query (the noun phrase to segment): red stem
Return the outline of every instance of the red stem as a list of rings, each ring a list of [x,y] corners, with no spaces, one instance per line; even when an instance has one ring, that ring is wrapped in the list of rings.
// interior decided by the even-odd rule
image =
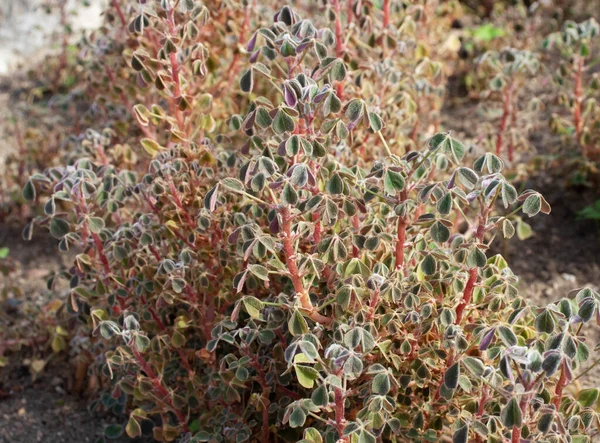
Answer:
[[[334,390],[335,414],[335,419],[336,429],[339,435],[339,442],[348,442],[348,437],[343,437],[343,433],[345,426],[345,401],[344,394],[341,388],[336,387]]]
[[[115,9],[123,27],[125,28],[127,25],[125,18],[118,2],[118,0],[112,0],[112,3]]]
[[[164,398],[160,401],[164,401],[173,411],[177,417],[185,432],[189,432],[189,428],[186,420],[182,412],[174,406],[170,395],[161,382],[151,367],[137,349],[133,343],[131,347],[133,354],[141,368],[147,375],[151,379],[153,384],[158,393]]]
[[[396,270],[401,269],[404,265],[404,250],[406,238],[407,216],[399,216],[397,224],[397,239],[395,252],[396,266]],[[402,190],[400,195],[401,203],[407,199],[407,190]]]
[[[576,63],[574,91],[574,103],[573,116],[577,143],[579,143],[581,148],[582,154],[587,158],[587,148],[583,141],[583,130],[582,107],[583,96],[582,87],[583,68],[584,62],[583,57],[578,57]]]
[[[456,310],[456,323],[457,325],[461,323],[464,310],[471,301],[478,274],[478,270],[476,267],[469,269],[468,274],[469,276],[463,293],[463,297]],[[481,244],[485,233],[485,226],[487,222],[487,217],[491,209],[491,208],[482,209],[482,213],[479,219],[479,224],[476,232],[475,237]]]
[[[330,319],[318,313],[313,306],[308,293],[304,288],[297,264],[293,238],[291,231],[292,219],[291,213],[288,206],[283,206],[280,210],[282,225],[282,238],[283,250],[285,257],[288,270],[297,296],[300,301],[303,308],[307,311],[310,318],[318,323],[327,324],[332,323]]]
[[[521,434],[521,430],[519,427],[515,426],[514,425],[512,432],[512,434],[511,443],[519,443],[520,441]]]
[[[558,411],[562,398],[562,396],[563,390],[567,383],[565,370],[564,365],[565,364],[563,361],[563,365],[561,369],[561,374],[555,389],[555,395],[553,399],[553,403]]]
[[[384,28],[388,27],[390,23],[390,17],[389,0],[384,0],[383,3],[383,24]]]
[[[396,260],[396,270],[401,269],[404,265],[404,250],[406,234],[406,225],[407,225],[405,217],[400,216],[398,219],[397,228],[397,238],[395,254]]]

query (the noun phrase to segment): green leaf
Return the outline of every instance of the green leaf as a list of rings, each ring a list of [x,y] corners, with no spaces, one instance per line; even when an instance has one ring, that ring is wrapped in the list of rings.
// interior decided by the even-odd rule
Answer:
[[[447,388],[452,390],[457,388],[459,380],[460,374],[460,367],[458,362],[452,365],[446,372],[444,376],[444,384]]]
[[[511,221],[507,219],[504,219],[502,223],[502,230],[504,238],[509,239],[513,237],[515,232],[515,229]]]
[[[433,255],[429,254],[421,261],[420,265],[421,271],[426,275],[431,275],[435,274],[437,267],[437,263]]]
[[[475,377],[479,377],[483,376],[485,370],[485,366],[482,361],[477,358],[468,356],[461,360],[464,365]]]
[[[512,330],[508,327],[503,325],[500,325],[497,330],[501,340],[503,341],[506,346],[514,346],[516,345],[518,341],[516,336]]]
[[[139,437],[143,434],[142,433],[141,427],[137,420],[133,417],[130,417],[126,426],[125,430],[127,434],[130,438],[134,438]]]
[[[141,142],[142,146],[147,153],[152,157],[155,157],[162,148],[157,142],[149,138],[145,138],[141,140]]]
[[[525,240],[529,238],[533,235],[533,230],[532,232],[531,226],[519,219],[517,222],[516,233],[517,231],[517,236],[521,241]]]
[[[294,311],[288,322],[288,328],[290,332],[293,336],[298,336],[303,334],[308,333],[309,329],[306,321],[302,314],[298,310],[294,310]]]
[[[294,186],[289,183],[286,183],[283,188],[281,196],[281,203],[284,205],[289,205],[293,206],[297,204],[299,199],[298,194],[295,189]]]
[[[469,427],[468,425],[464,425],[456,430],[453,435],[452,439],[452,443],[468,443]]]
[[[530,217],[534,216],[540,212],[541,208],[541,197],[537,194],[530,194],[526,199],[523,204],[522,209],[524,213]]]
[[[233,191],[239,192],[243,192],[245,189],[244,184],[239,180],[234,178],[228,177],[221,180],[220,183],[222,186]]]
[[[304,430],[304,443],[323,443],[323,439],[320,433],[317,429],[311,427]]]
[[[145,351],[150,345],[150,340],[147,336],[139,334],[135,336],[135,345],[136,349],[140,352],[145,352]]]
[[[405,187],[405,180],[402,174],[398,172],[388,169],[386,173],[384,181],[384,185],[385,191],[389,194],[394,195],[398,191],[402,191]]]
[[[375,132],[380,132],[384,125],[382,120],[380,116],[372,112],[368,112],[368,117],[370,128]]]
[[[516,399],[512,398],[502,410],[501,413],[501,420],[503,425],[507,428],[518,427],[522,427],[522,413],[518,403]]]
[[[596,300],[592,298],[586,298],[580,302],[578,314],[584,322],[588,322],[592,318],[597,306]]]
[[[473,38],[480,41],[489,42],[497,38],[503,37],[507,32],[503,29],[495,26],[491,23],[487,23],[473,29]]]
[[[335,82],[336,81],[340,82],[344,80],[346,76],[346,67],[344,62],[340,60],[339,60],[334,63],[331,72],[332,78]]]
[[[535,327],[538,332],[543,333],[547,333],[549,334],[553,332],[555,327],[555,321],[553,316],[550,310],[546,309],[535,318]]]
[[[295,369],[296,375],[301,386],[308,389],[313,388],[314,384],[314,381],[318,379],[318,371],[311,367],[302,365],[295,365]]]
[[[293,132],[295,128],[295,123],[293,118],[289,115],[282,109],[280,108],[277,112],[273,121],[272,126],[273,129],[276,134],[282,134],[286,132]]]
[[[477,248],[473,248],[467,257],[467,265],[472,268],[476,267],[481,268],[485,266],[487,262],[487,258],[484,252]]]
[[[69,224],[65,220],[58,218],[53,218],[50,223],[49,228],[50,233],[53,237],[57,239],[61,239],[69,233],[70,229]]]
[[[444,224],[437,220],[432,226],[430,230],[431,237],[434,241],[442,243],[446,242],[450,236],[450,231]]]
[[[9,256],[10,250],[8,247],[1,247],[0,250],[0,259],[5,259]]]
[[[296,428],[301,427],[303,426],[306,420],[306,413],[299,407],[294,407],[292,412],[289,418],[289,423],[292,428]]]
[[[474,171],[469,168],[463,167],[459,167],[457,170],[458,177],[462,184],[469,190],[474,188],[478,181],[478,176]]]
[[[253,318],[257,319],[260,318],[260,313],[264,307],[264,303],[255,297],[251,296],[246,296],[242,300],[247,313]]]
[[[599,397],[600,391],[596,388],[589,389],[585,389],[580,391],[578,397],[578,402],[584,407],[594,407]]]
[[[508,208],[508,206],[516,201],[518,195],[516,189],[511,185],[508,182],[504,181],[501,187],[501,197],[505,208]]]
[[[251,68],[243,74],[240,80],[240,87],[242,91],[248,93],[252,91],[254,83],[253,70],[252,68]]]
[[[302,164],[298,164],[293,170],[291,176],[291,182],[295,185],[299,187],[304,187],[307,183],[309,178],[308,169],[307,165]]]
[[[327,389],[324,384],[316,388],[313,392],[311,396],[311,401],[317,406],[325,407],[329,404],[329,399]]]
[[[459,141],[451,137],[449,133],[438,133],[432,137],[429,141],[429,148],[432,150],[440,150],[445,153],[453,156],[454,160],[458,163],[464,157],[466,150],[463,144]]]
[[[89,228],[91,232],[96,234],[100,233],[105,226],[105,223],[103,219],[99,217],[90,217],[88,221]]]
[[[452,208],[452,202],[453,204],[452,196],[450,193],[446,193],[437,203],[437,208],[438,212],[442,215],[446,215],[450,213]]]
[[[390,381],[389,377],[387,373],[378,373],[373,378],[371,389],[374,394],[382,395],[386,395],[389,391],[391,387]]]
[[[271,126],[272,122],[272,120],[270,116],[268,111],[264,108],[262,107],[258,107],[256,111],[256,123],[263,129],[265,129]]]
[[[343,192],[343,181],[340,175],[336,173],[331,176],[326,185],[326,189],[328,193],[335,195],[340,194]]]
[[[353,355],[348,358],[344,364],[343,369],[344,375],[351,379],[358,378],[362,374],[363,368],[363,364],[360,358]]]
[[[113,424],[109,425],[104,428],[104,436],[110,439],[116,439],[120,437],[123,433],[123,428],[121,425]]]
[[[553,421],[553,413],[548,413],[541,416],[538,421],[538,429],[542,434],[546,434],[549,431]]]
[[[25,185],[22,192],[23,198],[28,201],[32,201],[35,200],[36,196],[36,190],[32,180],[28,180]]]
[[[345,114],[346,118],[347,118],[352,122],[356,121],[362,117],[364,112],[364,104],[362,100],[358,99],[352,99],[347,106]]]

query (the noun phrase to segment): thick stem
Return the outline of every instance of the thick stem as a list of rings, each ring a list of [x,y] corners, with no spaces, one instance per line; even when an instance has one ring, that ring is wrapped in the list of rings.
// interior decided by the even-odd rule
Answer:
[[[462,299],[457,308],[456,313],[456,324],[460,324],[464,311],[466,307],[471,301],[474,290],[475,284],[477,280],[478,270],[477,268],[473,268],[468,271],[469,277],[466,284]]]
[[[566,372],[564,366],[565,363],[563,362],[561,370],[561,374],[557,383],[555,390],[555,395],[553,399],[553,403],[558,411],[561,403],[563,390],[567,383]]]
[[[407,225],[405,217],[399,216],[397,224],[397,238],[395,254],[396,262],[396,270],[401,269],[404,265],[404,251],[406,235],[406,227]]]
[[[383,8],[383,23],[384,29],[388,27],[390,23],[390,0],[384,0],[382,10]]]
[[[511,443],[519,443],[520,441],[521,434],[521,430],[519,427],[515,426],[514,425],[512,432]]]
[[[295,292],[302,306],[307,312],[310,318],[315,321],[322,324],[330,324],[331,320],[317,312],[311,301],[308,293],[304,288],[297,264],[293,238],[291,231],[292,221],[291,211],[288,206],[282,206],[280,210],[281,219],[282,223],[281,230],[283,249],[286,261],[286,263]]]
[[[343,436],[345,425],[345,402],[344,393],[342,388],[335,387],[334,390],[335,414],[335,426],[339,436],[338,442],[348,442],[348,438]]]

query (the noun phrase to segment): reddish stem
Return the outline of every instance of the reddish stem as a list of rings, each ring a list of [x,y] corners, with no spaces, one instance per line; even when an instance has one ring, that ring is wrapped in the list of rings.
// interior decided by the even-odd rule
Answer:
[[[577,143],[579,143],[583,156],[587,157],[587,148],[583,141],[583,126],[582,111],[583,93],[582,82],[584,61],[582,57],[578,57],[576,63],[576,69],[574,75],[574,102],[573,117]]]
[[[126,20],[120,6],[118,2],[118,0],[112,0],[113,7],[114,7],[121,22],[123,28],[124,26],[124,29],[127,25]]]
[[[477,268],[473,268],[468,271],[469,276],[465,288],[462,299],[456,310],[456,324],[460,324],[463,314],[464,310],[471,300],[474,290],[475,284],[477,280],[478,270]]]
[[[396,270],[401,269],[404,265],[404,250],[406,238],[407,218],[406,216],[399,216],[397,224],[397,239],[395,252],[396,266]],[[401,202],[405,201],[408,195],[406,190],[402,190],[400,196]]]
[[[396,270],[401,269],[404,265],[404,250],[406,234],[406,227],[407,225],[405,217],[401,216],[398,218],[397,229],[397,238],[395,254],[396,260]]]
[[[95,233],[91,233],[97,252],[99,258],[103,266],[104,271],[107,277],[110,275],[110,266],[107,258],[105,254],[102,241],[99,236]]]
[[[389,0],[384,0],[383,3],[383,24],[384,28],[388,27],[390,23],[390,9]]]
[[[304,288],[297,264],[293,237],[291,232],[292,218],[290,210],[288,206],[283,206],[280,210],[282,224],[281,229],[283,249],[288,270],[297,296],[300,301],[303,308],[307,311],[310,318],[318,323],[327,324],[332,323],[330,319],[318,313],[313,306],[308,293]]]
[[[566,372],[564,366],[564,361],[561,370],[561,374],[556,386],[555,395],[553,399],[553,403],[558,411],[562,398],[563,390],[567,383]]]
[[[335,426],[339,436],[338,442],[348,442],[348,437],[343,437],[343,433],[345,426],[345,401],[344,394],[341,388],[336,387],[334,390],[335,414]]]
[[[170,407],[177,417],[185,432],[189,432],[189,428],[186,420],[181,410],[175,407],[173,403],[170,395],[161,382],[151,367],[137,349],[133,343],[131,347],[134,356],[141,368],[151,380],[156,390],[162,397],[161,401],[163,401]]]
[[[520,441],[521,434],[521,430],[519,427],[515,426],[514,425],[512,432],[512,434],[511,443],[519,443]]]

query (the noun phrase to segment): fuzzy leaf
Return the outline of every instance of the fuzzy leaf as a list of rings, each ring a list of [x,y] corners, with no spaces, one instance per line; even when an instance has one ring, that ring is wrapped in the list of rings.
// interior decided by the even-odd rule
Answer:
[[[507,404],[501,411],[501,420],[503,425],[507,428],[518,427],[522,427],[522,413],[517,400],[515,398],[511,398],[511,400]]]
[[[452,390],[457,388],[459,380],[460,374],[460,367],[458,363],[455,363],[447,370],[444,376],[444,384],[447,388]]]

